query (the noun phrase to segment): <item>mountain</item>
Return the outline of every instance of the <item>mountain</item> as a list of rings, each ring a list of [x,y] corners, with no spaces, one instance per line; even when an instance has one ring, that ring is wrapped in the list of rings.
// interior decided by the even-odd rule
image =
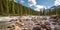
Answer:
[[[50,9],[60,8],[60,4],[59,6],[52,6]]]
[[[48,15],[60,15],[60,6],[53,6],[50,8],[45,10],[50,14]]]
[[[40,15],[40,12],[35,11],[32,9],[28,7],[26,7],[23,5],[19,3],[14,2],[13,0],[11,1],[4,0],[0,0],[0,5],[1,3],[0,8],[0,15],[8,15],[6,16],[11,15]]]

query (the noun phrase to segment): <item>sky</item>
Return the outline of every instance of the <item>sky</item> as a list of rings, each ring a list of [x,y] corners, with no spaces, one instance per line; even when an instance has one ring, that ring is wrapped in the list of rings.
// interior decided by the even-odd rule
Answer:
[[[39,11],[44,8],[47,9],[53,6],[59,6],[60,4],[60,0],[15,0],[15,2],[19,2],[18,1],[25,6],[29,7],[37,11]]]

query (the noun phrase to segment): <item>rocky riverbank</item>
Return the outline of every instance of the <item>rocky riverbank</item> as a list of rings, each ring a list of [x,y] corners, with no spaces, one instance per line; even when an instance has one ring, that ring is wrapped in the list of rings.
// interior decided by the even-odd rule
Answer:
[[[18,16],[16,17],[14,16],[14,17],[0,17],[0,20],[1,22],[0,22],[0,28],[1,30],[60,30],[60,17],[59,16]],[[3,22],[4,20],[5,22]],[[5,27],[3,28],[3,27]],[[2,24],[1,24],[2,23]],[[5,28],[5,29],[4,29]]]

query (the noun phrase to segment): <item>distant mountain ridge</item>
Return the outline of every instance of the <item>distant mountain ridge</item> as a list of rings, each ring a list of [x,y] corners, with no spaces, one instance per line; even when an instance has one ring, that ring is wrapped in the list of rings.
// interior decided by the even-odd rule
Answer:
[[[60,15],[60,5],[58,6],[53,6],[50,8],[45,10],[50,14],[53,15]]]
[[[59,6],[53,6],[48,9],[46,9],[46,11],[55,9],[56,8],[60,8],[60,4]]]

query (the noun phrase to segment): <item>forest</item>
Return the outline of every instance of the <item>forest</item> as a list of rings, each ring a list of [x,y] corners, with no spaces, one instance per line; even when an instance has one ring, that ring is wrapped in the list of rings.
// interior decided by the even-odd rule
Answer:
[[[38,11],[34,11],[32,8],[28,7],[25,6],[20,3],[19,4],[19,0],[16,4],[16,2],[14,2],[14,0],[11,1],[7,0],[0,0],[0,15],[5,16],[13,16],[11,15],[18,16],[16,15],[20,16],[25,15],[25,16],[30,15],[38,15],[38,16],[42,15],[46,16],[47,15],[60,15],[60,7],[57,7],[53,9],[47,9],[49,10],[44,9],[43,11],[39,11],[38,13]]]

